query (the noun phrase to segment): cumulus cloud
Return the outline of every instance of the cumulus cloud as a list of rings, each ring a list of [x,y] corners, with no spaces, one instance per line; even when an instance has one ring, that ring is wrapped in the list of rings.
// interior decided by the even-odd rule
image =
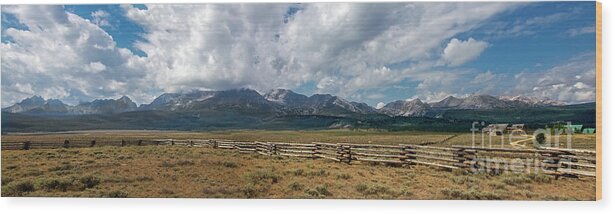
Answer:
[[[158,72],[156,81],[164,90],[174,91],[196,88],[220,89],[242,87],[249,87],[261,90],[279,87],[293,88],[310,82],[316,85],[315,93],[335,93],[347,97],[360,90],[393,84],[408,78],[411,71],[427,69],[431,66],[420,68],[421,64],[434,64],[427,62],[438,60],[442,42],[457,34],[477,27],[485,20],[496,14],[511,8],[513,4],[503,3],[476,4],[472,3],[390,4],[370,4],[320,3],[303,5],[295,12],[290,14],[288,8],[294,6],[281,4],[219,5],[147,5],[147,10],[124,5],[127,16],[145,28],[145,42],[138,42],[135,46],[147,54],[149,65]],[[411,69],[390,69],[388,65],[410,61],[416,68]]]
[[[559,100],[570,103],[591,102],[596,100],[595,97],[595,55],[592,53],[574,57],[567,62],[561,65],[555,66],[542,72],[534,73],[522,72],[514,76],[516,84],[512,90],[507,93],[511,94],[524,94],[529,96],[549,98],[555,100]]]
[[[91,13],[91,15],[93,20],[91,21],[95,24],[101,27],[106,26],[111,26],[111,25],[108,19],[110,15],[108,12],[102,10],[98,10]]]
[[[432,72],[433,75],[419,75],[414,78],[423,80],[417,86],[417,95],[411,97],[433,102],[438,101],[449,96],[463,97],[474,94],[505,95],[514,96],[519,95],[531,97],[546,98],[561,101],[567,103],[575,103],[592,102],[596,100],[595,95],[595,54],[582,54],[569,59],[563,63],[544,70],[536,70],[531,72],[525,71],[521,71],[518,73],[498,73],[490,71],[485,72],[473,70],[458,70],[454,72]]]
[[[143,28],[142,38],[132,45],[146,56],[141,57],[124,48],[119,48],[113,38],[100,27],[109,25],[109,14],[101,10],[93,12],[91,21],[66,11],[60,6],[2,6],[2,13],[14,15],[27,29],[7,28],[1,33],[11,40],[2,44],[2,106],[8,105],[29,96],[36,94],[71,102],[128,95],[140,103],[149,102],[162,92],[176,92],[195,89],[211,89],[218,90],[247,87],[263,91],[274,88],[298,88],[310,85],[316,93],[330,93],[360,99],[383,100],[375,91],[385,88],[398,87],[412,87],[421,98],[429,101],[443,98],[448,95],[460,95],[476,92],[477,88],[466,83],[496,84],[501,75],[490,71],[457,70],[459,66],[477,58],[489,46],[488,42],[474,39],[460,40],[457,35],[481,27],[495,15],[516,8],[516,3],[451,3],[434,3],[349,4],[345,3],[289,4],[179,4],[147,5],[145,9],[127,5],[122,6],[125,17]],[[562,83],[573,95],[561,95],[567,100],[582,100],[593,87],[582,74],[574,83]],[[418,82],[418,86],[404,86],[402,82]],[[537,78],[523,74],[518,80]],[[542,82],[534,82],[532,88],[541,86]],[[515,89],[520,93],[539,93]],[[528,26],[542,21],[533,20]]]
[[[60,6],[45,6],[23,5],[21,6],[2,6],[2,12],[14,15],[27,29],[8,28],[1,33],[12,40],[1,44],[2,72],[2,105],[6,106],[32,95],[40,95],[46,98],[58,98],[73,103],[94,98],[105,98],[127,94],[140,101],[151,100],[151,89],[147,83],[147,73],[140,65],[142,60],[132,54],[129,50],[117,47],[115,42],[110,35],[96,25],[76,15],[66,11]],[[114,83],[122,83],[127,86],[120,88],[107,88]]]
[[[467,41],[458,40],[457,38],[453,38],[447,45],[443,52],[442,57],[446,62],[449,66],[458,66],[475,59],[479,57],[482,52],[489,46],[489,43],[482,41],[478,41],[470,37]]]

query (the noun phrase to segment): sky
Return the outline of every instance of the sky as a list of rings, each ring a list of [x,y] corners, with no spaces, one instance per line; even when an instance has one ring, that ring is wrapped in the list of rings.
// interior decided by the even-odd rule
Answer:
[[[187,92],[194,90],[223,90],[239,88],[251,88],[263,93],[275,88],[286,88],[304,94],[327,93],[375,106],[394,101],[418,98],[427,102],[438,101],[448,96],[462,97],[479,94],[546,98],[572,104],[595,101],[595,2],[589,2],[454,2],[424,3],[373,3],[239,4],[88,5],[3,5],[1,9],[1,106],[6,107],[34,95],[61,100],[70,105],[95,99],[116,98],[126,95],[139,104],[148,103],[163,93]]]

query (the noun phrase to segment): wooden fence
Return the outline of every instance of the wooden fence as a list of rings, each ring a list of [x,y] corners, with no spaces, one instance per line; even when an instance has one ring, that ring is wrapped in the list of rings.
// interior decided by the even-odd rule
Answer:
[[[304,158],[319,158],[331,160],[347,164],[356,163],[379,163],[391,165],[423,165],[449,169],[458,169],[476,172],[497,173],[508,171],[520,173],[527,173],[540,172],[557,176],[596,176],[596,151],[553,148],[525,149],[491,148],[484,148],[461,146],[442,147],[406,144],[394,145],[331,143],[316,142],[307,144],[303,143],[263,142],[244,142],[214,139],[207,140],[195,139],[180,140],[170,139],[158,139],[156,140],[124,140],[117,142],[73,141],[66,140],[62,143],[1,142],[2,150],[17,150],[63,148],[77,148],[101,146],[133,146],[156,145],[172,145],[196,147],[212,147],[218,149],[236,150],[242,153],[250,153],[271,156],[284,156]]]

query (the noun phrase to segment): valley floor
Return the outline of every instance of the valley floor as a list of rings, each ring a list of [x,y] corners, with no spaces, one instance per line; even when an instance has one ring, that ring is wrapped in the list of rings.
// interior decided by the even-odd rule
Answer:
[[[485,134],[477,133],[473,136],[470,132],[466,133],[434,132],[410,131],[402,131],[398,132],[375,130],[331,130],[309,131],[271,131],[249,130],[220,131],[204,132],[162,131],[115,130],[98,130],[94,131],[55,132],[37,133],[23,133],[2,135],[2,141],[9,142],[20,142],[24,141],[41,142],[51,142],[62,143],[66,139],[73,141],[84,141],[88,142],[92,140],[99,142],[107,141],[163,139],[222,139],[240,141],[250,141],[303,143],[322,142],[330,143],[387,144],[395,145],[400,144],[426,144],[436,146],[464,145],[471,146],[474,140],[476,146],[511,147],[510,142],[526,139],[532,136],[507,135],[501,136],[489,136]],[[571,148],[595,150],[596,139],[595,134],[573,134],[571,138]],[[559,140],[561,148],[565,146],[566,136],[557,137],[548,137],[548,141],[554,143]],[[523,145],[531,147],[531,143],[525,141]]]
[[[519,174],[507,173],[499,175],[471,174],[461,171],[449,171],[421,166],[389,166],[359,163],[350,165],[321,159],[307,159],[263,156],[252,154],[242,154],[234,150],[213,149],[208,147],[193,148],[182,146],[130,146],[124,147],[105,146],[89,148],[10,150],[2,150],[2,196],[21,196],[36,197],[40,196],[87,197],[178,197],[201,198],[332,198],[355,199],[494,199],[517,200],[595,200],[596,179],[587,177],[575,178],[560,178],[539,174]],[[36,141],[91,140],[152,139],[156,138],[193,139],[221,138],[225,139],[296,142],[310,142],[314,141],[392,144],[434,141],[436,146],[457,145],[472,137],[468,134],[360,131],[246,131],[201,133],[183,132],[100,132],[30,135],[2,135],[2,142],[26,140]],[[589,147],[595,139],[588,135],[574,135],[576,139],[583,148]]]

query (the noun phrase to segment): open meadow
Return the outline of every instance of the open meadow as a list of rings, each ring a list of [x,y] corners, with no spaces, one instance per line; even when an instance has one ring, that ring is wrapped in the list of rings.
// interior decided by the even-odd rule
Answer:
[[[152,145],[148,146],[99,146],[87,148],[13,150],[2,150],[2,196],[137,197],[243,198],[334,198],[357,199],[494,199],[517,200],[595,200],[596,179],[591,177],[568,178],[539,174],[521,174],[507,173],[496,175],[468,173],[462,170],[449,170],[418,165],[397,166],[374,163],[358,163],[346,164],[324,159],[310,159],[239,153],[235,150],[226,150],[203,147]],[[224,139],[242,141],[267,141],[305,143],[317,141],[335,143],[412,144],[428,143],[432,146],[466,145],[471,138],[470,134],[403,132],[356,131],[261,131],[205,132],[98,131],[29,135],[2,135],[2,141],[62,142],[65,138],[74,141],[85,141],[95,139],[100,142],[125,140],[170,138],[177,139]],[[590,147],[592,137],[585,135],[575,135],[573,139],[578,140],[582,148]]]
[[[274,131],[246,130],[199,132],[167,131],[134,131],[112,130],[103,130],[99,131],[82,131],[47,133],[30,133],[3,135],[2,142],[18,142],[27,141],[49,143],[61,143],[65,140],[78,141],[88,141],[95,140],[99,142],[128,140],[126,141],[161,139],[220,139],[240,141],[284,142],[295,143],[310,143],[314,142],[337,143],[382,144],[392,145],[403,144],[421,144],[437,146],[445,146],[460,145],[471,146],[473,141],[473,133],[460,133],[409,131],[355,130],[331,130],[309,131]],[[530,137],[517,135],[489,136],[487,134],[475,133],[474,140],[479,147],[484,140],[484,146],[489,146],[490,138],[492,147],[511,147],[508,142],[526,139]],[[595,149],[595,134],[573,134],[572,139],[572,148],[585,149]],[[560,136],[558,140],[563,144],[566,140],[565,136]],[[557,140],[553,137],[548,137],[549,141],[553,142]],[[532,147],[531,142],[525,142],[526,147]]]

